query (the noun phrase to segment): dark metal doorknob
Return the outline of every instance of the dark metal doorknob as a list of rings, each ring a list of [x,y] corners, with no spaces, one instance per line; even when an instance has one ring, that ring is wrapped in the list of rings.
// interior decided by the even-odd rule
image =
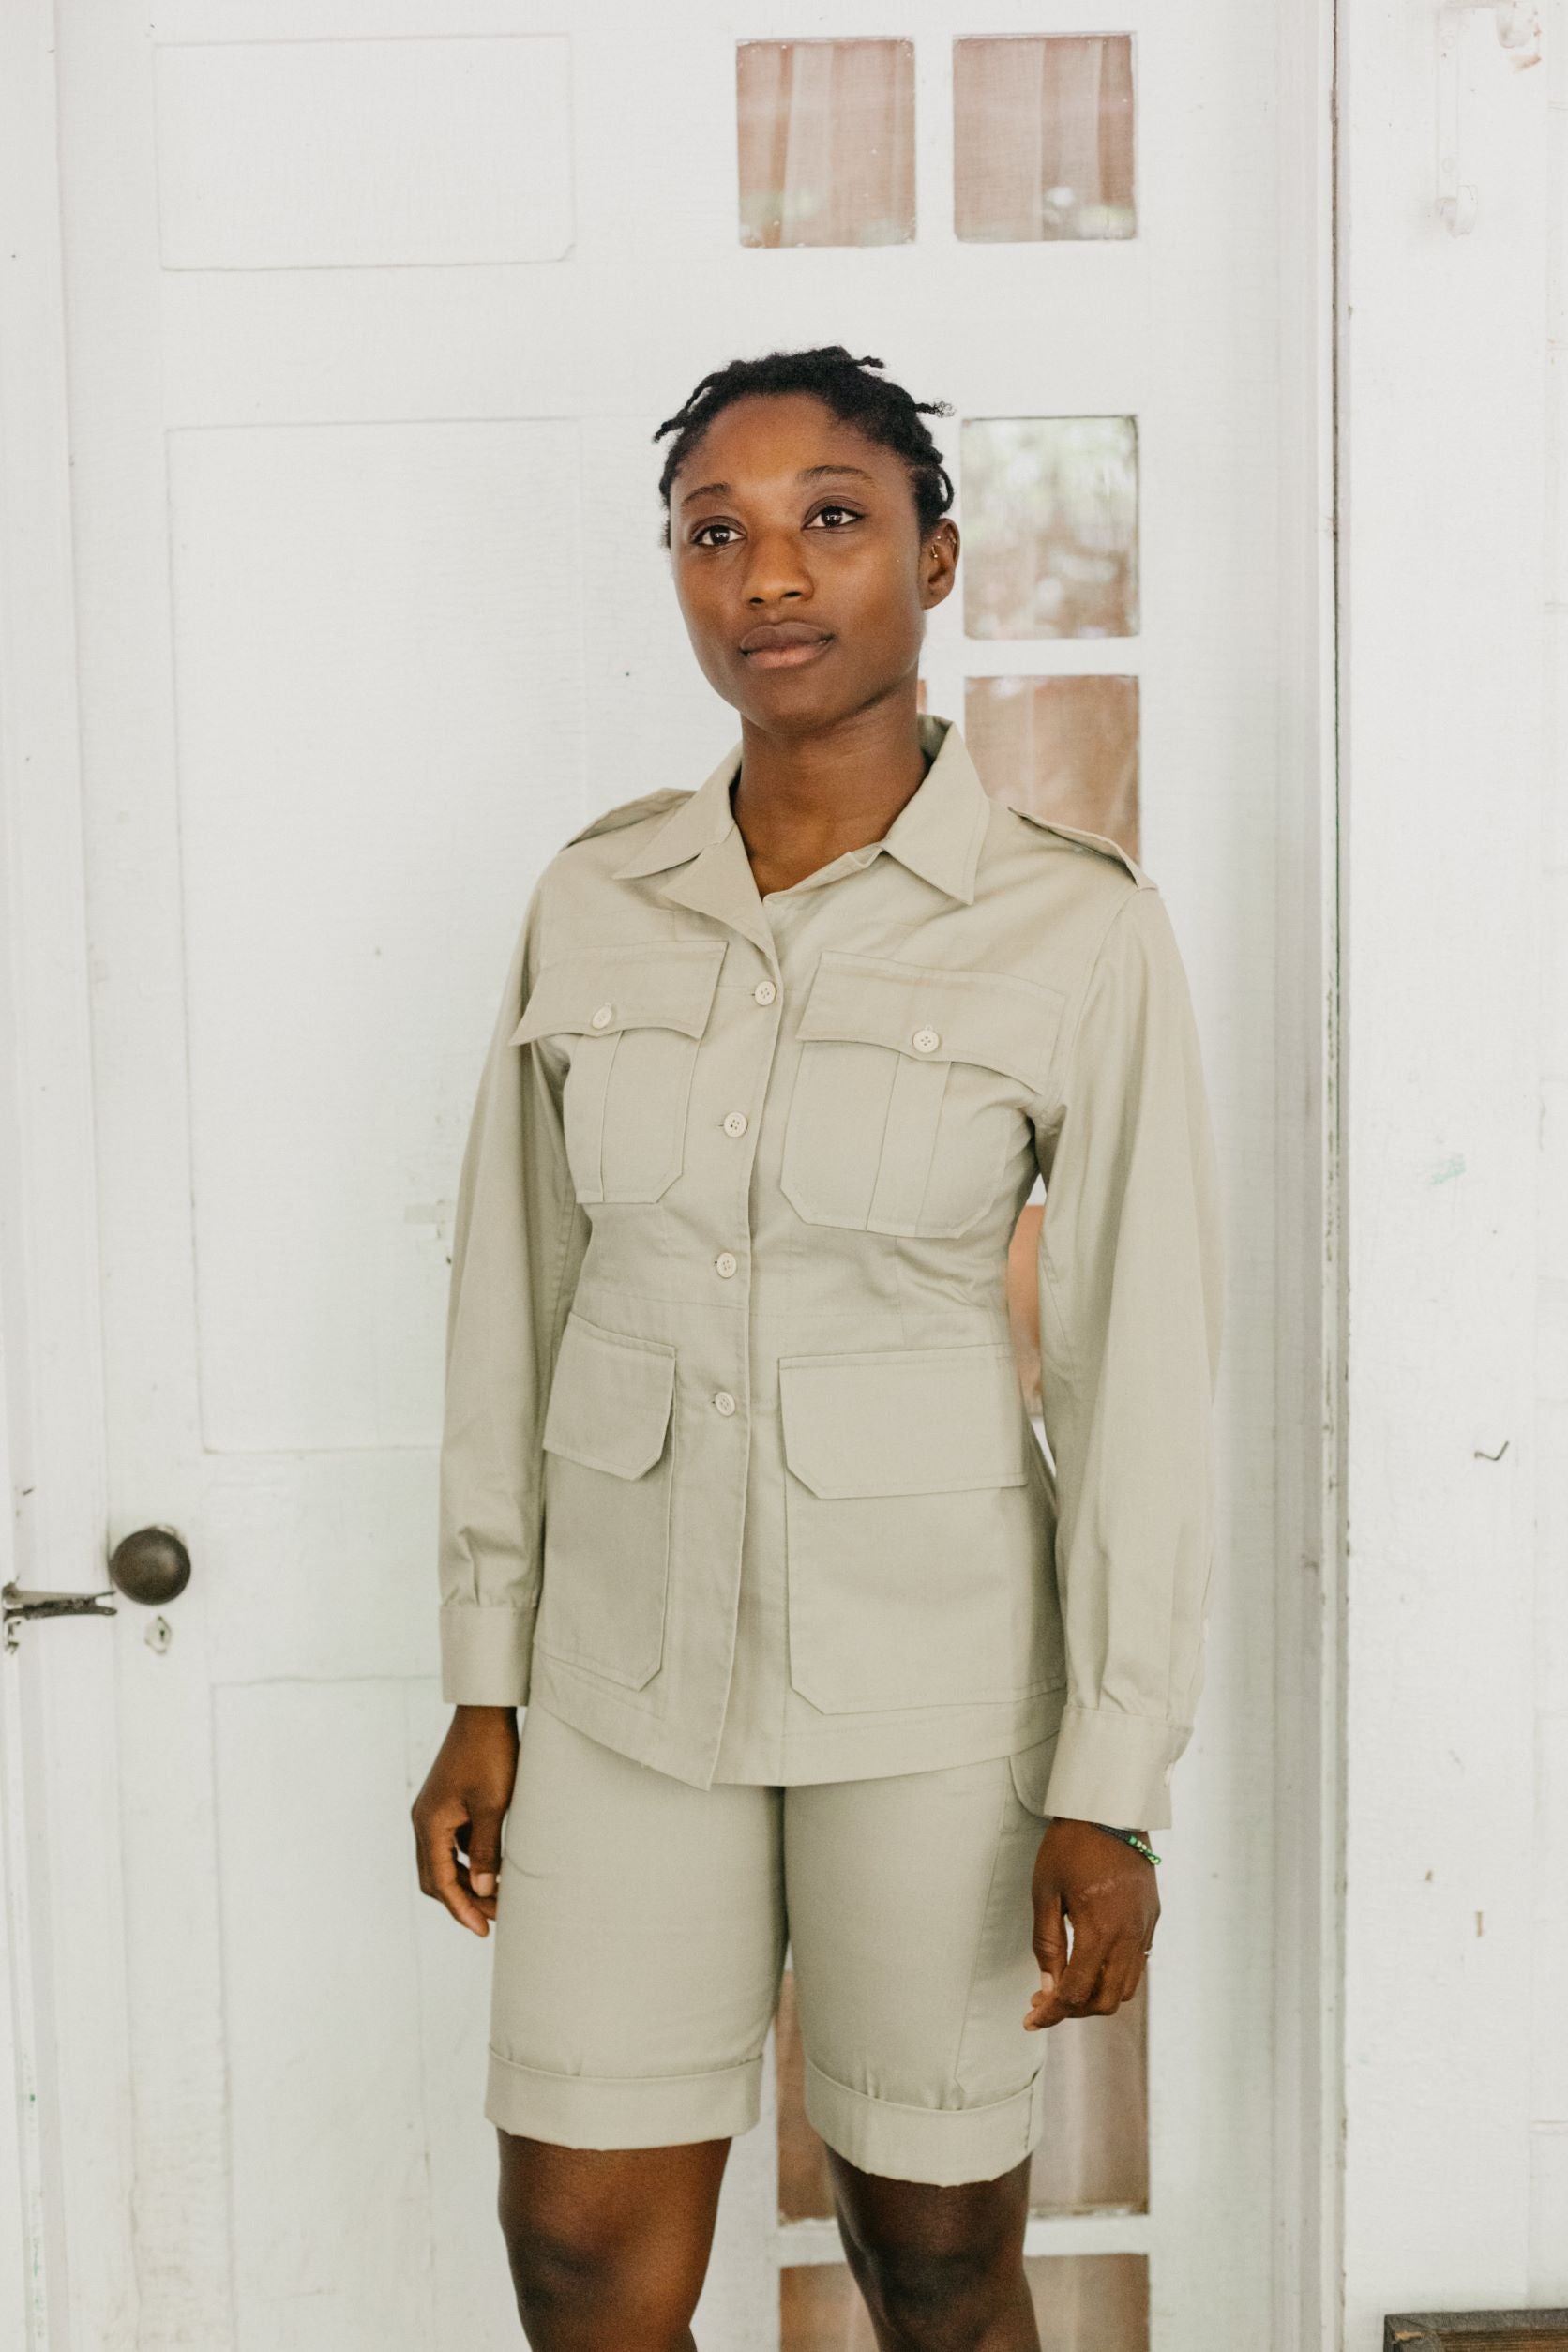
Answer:
[[[125,1537],[115,1547],[110,1559],[109,1571],[113,1585],[129,1598],[147,1606],[158,1607],[176,1598],[187,1587],[191,1574],[191,1559],[183,1541],[174,1530],[157,1526],[142,1529]]]

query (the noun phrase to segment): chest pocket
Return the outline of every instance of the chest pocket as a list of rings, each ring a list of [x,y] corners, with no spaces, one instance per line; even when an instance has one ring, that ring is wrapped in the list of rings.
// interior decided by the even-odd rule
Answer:
[[[821,957],[798,1031],[800,1057],[786,1123],[779,1187],[801,1217],[810,1223],[908,1236],[954,1237],[975,1224],[993,1204],[1027,1105],[1044,1092],[1065,997],[1047,986],[1001,974],[970,972],[828,951]]]
[[[512,1041],[518,1047],[537,1038],[559,1039],[570,1056],[564,1094],[565,1140],[576,1197],[582,1202],[649,1202],[660,1198],[682,1171],[689,1101],[699,1045],[706,1027],[725,950],[723,940],[650,942],[623,949],[601,947],[568,955],[541,970]]]

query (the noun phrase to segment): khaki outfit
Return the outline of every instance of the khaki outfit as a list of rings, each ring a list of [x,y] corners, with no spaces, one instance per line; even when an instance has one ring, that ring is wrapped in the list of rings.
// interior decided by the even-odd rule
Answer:
[[[1210,1415],[1219,1349],[1222,1274],[1214,1150],[1187,984],[1164,899],[1134,861],[1105,838],[1049,824],[988,796],[952,722],[921,716],[928,773],[880,839],[760,897],[731,803],[739,743],[695,792],[657,791],[603,813],[554,855],[533,892],[505,986],[460,1179],[451,1279],[439,1562],[444,1695],[451,1701],[535,1705],[626,1759],[715,1797],[713,1818],[764,1820],[853,1819],[849,1784],[1008,1760],[1011,1788],[1034,1813],[1159,1828],[1199,1690],[1214,1511]],[[1046,1459],[1021,1398],[1003,1290],[1007,1244],[1039,1175],[1047,1186],[1038,1263]],[[499,2023],[513,1964],[533,1983],[503,1910],[496,1961]],[[708,2071],[737,2065],[734,2037],[714,2040]],[[770,1949],[765,1904],[747,1928],[752,1956]],[[641,1945],[634,1909],[615,1939],[624,1961]],[[906,1957],[895,1937],[884,1956],[890,1999]],[[1014,2023],[1023,2079],[1034,2041]],[[1017,1929],[1030,1978],[1028,1900]]]
[[[716,1783],[705,1790],[626,1758],[533,1703],[525,1711],[498,1892],[486,2116],[504,2130],[573,2147],[638,2148],[737,2135],[759,2120],[764,2045],[789,1947],[804,2060],[804,2108],[822,2137],[863,2170],[942,2184],[992,2178],[1020,2162],[1041,2138],[1047,2034],[1021,2024],[1039,1976],[1032,1955],[1032,1877],[1042,1824],[1018,1795],[1009,1760],[999,1756],[924,1772],[780,1787]]]

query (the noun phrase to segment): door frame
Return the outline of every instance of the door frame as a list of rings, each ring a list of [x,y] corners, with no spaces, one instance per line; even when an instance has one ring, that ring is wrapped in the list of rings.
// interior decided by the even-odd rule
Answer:
[[[1545,1515],[1561,1490],[1550,1410],[1561,1386],[1549,1276],[1562,1153],[1544,1080],[1562,1067],[1547,888],[1563,851],[1545,827],[1561,718],[1562,554],[1561,430],[1561,131],[1568,18],[1531,0],[1511,20],[1465,0],[1457,12],[1368,0],[1342,10],[1339,141],[1346,190],[1338,309],[1344,925],[1347,1342],[1344,1487],[1349,1530],[1344,1644],[1345,1867],[1343,1995],[1344,2297],[1349,2342],[1378,2342],[1390,2311],[1560,2302],[1561,2227],[1549,2223],[1545,2057],[1552,2033],[1548,1929],[1560,1859],[1532,1846],[1561,1832],[1550,1741],[1563,1703],[1551,1613],[1562,1582]],[[1468,233],[1440,217],[1443,159],[1479,201]]]
[[[1338,676],[1340,657],[1338,355],[1343,189],[1339,167],[1341,0],[1288,1],[1279,10],[1280,430],[1280,722],[1275,908],[1276,992],[1276,1492],[1273,1949],[1275,2255],[1272,2342],[1281,2352],[1337,2352],[1345,2339],[1343,2295],[1344,1694],[1346,1366],[1345,1260],[1341,1244],[1346,1138],[1340,1125],[1342,843]]]
[[[1343,1260],[1339,1245],[1339,823],[1336,728],[1336,0],[1277,1],[1281,382],[1277,1151],[1279,1191],[1274,1874],[1269,1919],[1274,1953],[1274,2344],[1280,2352],[1333,2352],[1342,2339],[1343,1695]],[[55,76],[55,0],[25,0],[0,14],[0,229],[15,260],[0,277],[0,899],[13,951],[0,980],[0,1100],[16,1144],[0,1154],[0,1370],[21,1516],[0,1543],[5,1576],[76,1591],[104,1584],[106,1441],[98,1309],[91,997],[80,775]],[[96,1620],[27,1626],[15,1657],[0,1661],[0,1696],[18,1766],[4,1787],[10,2006],[19,2083],[38,2083],[37,2123],[18,2138],[26,2245],[39,2285],[26,2352],[131,2352],[137,2341],[128,2020],[126,2012],[113,1640]]]
[[[0,1539],[0,1581],[71,1592],[105,1588],[106,1493],[89,975],[79,746],[54,0],[23,0],[0,13],[0,226],[8,261],[0,281],[0,927],[10,949],[0,962],[0,1401],[11,1502]],[[25,2352],[130,2352],[136,2341],[128,2036],[127,2031],[112,1624],[86,1616],[27,1624],[13,1654],[0,1651],[0,1885],[6,1900],[0,1957],[15,2106],[5,2129],[16,2155],[0,2180],[16,2200],[0,2227],[24,2256]]]

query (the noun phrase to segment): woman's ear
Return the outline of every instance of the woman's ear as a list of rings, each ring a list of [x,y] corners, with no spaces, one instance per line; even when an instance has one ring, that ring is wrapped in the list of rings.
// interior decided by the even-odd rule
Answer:
[[[927,609],[944,600],[954,586],[960,542],[957,526],[949,518],[942,518],[933,527],[925,543],[922,555],[922,601]]]

